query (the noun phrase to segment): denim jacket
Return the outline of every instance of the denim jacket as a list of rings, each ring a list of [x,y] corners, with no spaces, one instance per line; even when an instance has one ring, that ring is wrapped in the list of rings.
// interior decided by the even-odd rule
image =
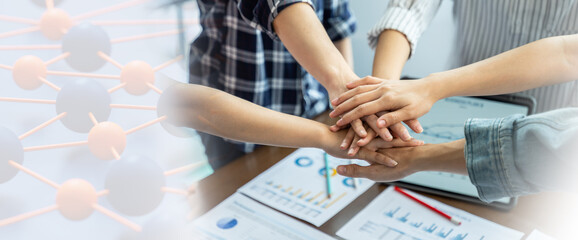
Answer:
[[[472,182],[477,188],[480,198],[485,201],[492,201],[500,198],[523,195],[548,190],[578,191],[578,108],[566,108],[529,116],[515,115],[503,118],[493,119],[470,119],[466,121],[465,127],[466,145],[464,149],[468,173]]]

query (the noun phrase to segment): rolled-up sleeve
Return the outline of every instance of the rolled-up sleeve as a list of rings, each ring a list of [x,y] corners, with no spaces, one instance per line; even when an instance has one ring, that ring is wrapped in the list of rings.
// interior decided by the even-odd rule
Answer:
[[[279,39],[273,28],[273,21],[284,8],[296,3],[308,3],[313,9],[315,4],[310,0],[235,0],[240,13],[243,19],[251,26],[265,33],[273,39]]]
[[[523,195],[548,190],[578,191],[578,108],[567,108],[530,116],[514,115],[509,117],[496,119],[470,119],[466,122],[465,129],[466,143],[465,154],[468,173],[472,182],[476,186],[481,199],[488,202],[502,198]]]
[[[383,31],[389,29],[396,30],[404,34],[410,43],[411,51],[411,56],[415,52],[416,46],[421,35],[425,30],[435,15],[440,5],[441,0],[390,0],[390,1],[385,13],[369,32],[368,35],[369,44],[371,48],[375,48],[378,42],[379,36]]]
[[[356,20],[350,7],[348,0],[341,0],[337,1],[332,1],[332,4],[324,4],[323,25],[328,35],[332,41],[338,41],[350,36],[355,32],[356,28]]]

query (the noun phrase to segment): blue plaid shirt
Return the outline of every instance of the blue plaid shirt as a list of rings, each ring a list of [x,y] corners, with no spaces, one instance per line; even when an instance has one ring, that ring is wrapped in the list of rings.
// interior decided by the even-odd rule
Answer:
[[[324,87],[302,68],[279,40],[272,26],[274,18],[285,8],[295,3],[304,2],[310,4],[315,11],[332,41],[338,41],[351,35],[355,29],[355,20],[349,8],[348,0],[197,0],[200,11],[200,19],[203,30],[192,44],[190,54],[190,83],[205,85],[221,90],[270,109],[289,114],[310,118],[324,112],[328,107],[328,95]],[[254,144],[238,142],[240,151],[251,152],[254,148]]]

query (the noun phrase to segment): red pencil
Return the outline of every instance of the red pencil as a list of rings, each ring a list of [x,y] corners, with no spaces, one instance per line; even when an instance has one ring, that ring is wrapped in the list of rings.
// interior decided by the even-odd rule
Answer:
[[[394,190],[398,191],[398,192],[423,205],[437,213],[451,221],[453,223],[457,225],[461,225],[461,223],[458,219],[447,214],[422,201],[409,194],[400,188],[396,186],[394,186]]]

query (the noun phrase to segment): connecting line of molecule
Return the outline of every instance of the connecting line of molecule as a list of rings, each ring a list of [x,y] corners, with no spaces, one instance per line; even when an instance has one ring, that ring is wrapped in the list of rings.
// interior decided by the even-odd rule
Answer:
[[[2,153],[7,166],[12,166],[14,171],[4,171],[0,178],[0,182],[6,181],[15,176],[19,170],[24,172],[57,189],[56,204],[48,207],[6,219],[0,221],[0,227],[56,210],[60,211],[63,216],[72,220],[81,220],[91,215],[94,209],[137,231],[142,230],[139,226],[104,208],[96,203],[98,197],[107,196],[114,208],[128,215],[143,215],[155,209],[163,198],[163,193],[188,195],[187,191],[164,186],[164,177],[193,170],[205,164],[201,162],[191,164],[164,172],[154,161],[142,156],[128,156],[114,165],[107,176],[106,185],[107,189],[97,192],[91,184],[81,179],[73,179],[66,181],[63,185],[59,185],[22,166],[24,152],[76,146],[88,145],[91,152],[97,157],[104,160],[113,159],[120,160],[126,144],[126,135],[130,134],[167,119],[165,115],[126,131],[116,124],[111,122],[99,122],[91,111],[87,113],[88,117],[93,126],[88,135],[88,141],[75,142],[23,148],[20,141],[58,120],[62,120],[68,113],[64,112],[18,137],[7,129],[0,127],[0,136],[6,147]],[[7,99],[11,101],[22,102],[53,103],[47,100],[19,99]],[[141,203],[145,202],[144,206],[135,207],[136,202]],[[141,189],[135,193],[133,189]],[[130,172],[131,177],[125,176]],[[8,159],[13,155],[15,159]],[[4,98],[0,100],[8,100]]]
[[[47,79],[47,75],[96,78],[111,79],[121,80],[120,84],[108,90],[109,94],[123,88],[132,95],[141,95],[145,93],[150,89],[162,95],[161,90],[154,86],[155,77],[155,73],[172,64],[181,60],[184,57],[181,55],[173,59],[159,65],[153,68],[148,63],[141,61],[134,61],[130,62],[124,66],[119,63],[104,53],[99,51],[96,55],[117,67],[121,70],[121,75],[111,75],[53,71],[48,71],[47,66],[70,56],[70,53],[66,52],[46,62],[35,56],[29,55],[19,58],[13,66],[0,64],[0,69],[4,69],[12,71],[14,80],[18,86],[29,91],[37,88],[44,84],[58,91],[62,89]],[[112,107],[121,107],[124,105],[112,105]]]
[[[139,232],[143,229],[138,225],[119,215],[103,207],[97,203],[99,197],[111,194],[110,190],[106,189],[97,192],[89,182],[81,179],[72,179],[65,181],[61,186],[14,161],[10,160],[7,162],[16,169],[24,172],[56,189],[57,190],[56,199],[56,204],[51,206],[40,209],[5,219],[0,220],[0,227],[15,223],[23,220],[57,210],[65,217],[71,220],[81,220],[90,216],[94,210],[98,211],[107,216],[132,229]],[[163,172],[163,176],[170,176],[182,172],[189,171],[200,166],[205,163],[197,163]],[[160,191],[164,192],[187,195],[188,193],[184,190],[161,187]],[[122,209],[127,207],[121,206],[115,207]],[[143,196],[136,196],[135,198],[138,202],[138,198]]]
[[[59,92],[57,100],[47,100],[0,97],[0,101],[49,104],[55,104],[60,111],[58,115],[19,137],[20,140],[48,126],[53,123],[66,117],[69,112],[71,116],[69,121],[63,122],[69,129],[82,133],[87,128],[83,126],[87,119],[94,125],[90,131],[87,141],[58,144],[25,148],[26,151],[31,151],[72,146],[77,146],[87,144],[101,147],[90,147],[94,154],[103,159],[110,159],[107,155],[101,152],[110,150],[114,159],[120,159],[119,154],[126,145],[126,135],[167,119],[159,113],[160,117],[135,128],[125,131],[117,125],[111,122],[106,122],[99,124],[94,112],[98,112],[101,119],[106,119],[110,108],[119,108],[145,110],[157,110],[157,106],[144,106],[121,104],[107,104],[106,95],[123,88],[129,93],[135,95],[145,94],[150,89],[161,95],[163,91],[154,86],[155,77],[154,73],[182,59],[182,55],[152,68],[148,63],[140,61],[134,61],[124,66],[100,51],[97,55],[121,69],[121,76],[115,77],[121,80],[120,84],[107,90],[99,92],[98,86],[93,87],[90,82],[84,82],[79,85],[65,86],[65,90],[44,78],[48,72],[45,67],[49,64],[34,56],[24,56],[17,61],[14,67],[0,66],[6,69],[12,70],[15,82],[24,89],[36,89],[44,83]],[[95,95],[95,91],[100,98],[95,99],[78,99],[78,96],[88,96]],[[83,102],[82,107],[75,107],[77,101]],[[97,105],[102,106],[91,109],[85,106],[94,106]],[[61,55],[55,59],[62,59],[67,55]],[[112,146],[111,143],[117,143],[117,146]],[[54,63],[53,59],[48,63]],[[97,143],[101,140],[105,143]],[[107,146],[103,149],[102,145]]]
[[[140,226],[97,204],[98,198],[105,196],[113,208],[126,215],[139,216],[153,211],[160,203],[166,193],[188,195],[188,191],[166,187],[166,177],[179,173],[190,171],[206,164],[200,162],[165,171],[154,161],[144,156],[132,155],[123,155],[128,135],[158,123],[162,123],[168,118],[166,106],[171,94],[166,94],[154,85],[156,72],[182,59],[180,56],[154,67],[142,61],[134,61],[122,65],[110,57],[111,44],[177,34],[183,29],[172,30],[114,39],[110,40],[106,32],[99,26],[112,25],[164,24],[173,24],[177,21],[162,20],[93,21],[89,23],[78,23],[92,17],[144,3],[151,0],[134,0],[71,17],[63,10],[55,8],[54,0],[46,0],[46,10],[40,20],[22,18],[0,15],[0,20],[29,24],[34,26],[0,34],[0,39],[40,30],[44,36],[53,40],[63,39],[60,45],[42,45],[0,46],[0,50],[51,49],[62,49],[62,53],[46,62],[35,56],[28,55],[20,58],[11,66],[0,64],[0,68],[12,71],[14,81],[21,89],[30,90],[46,85],[58,92],[56,100],[0,97],[0,101],[45,104],[55,105],[57,115],[45,122],[18,136],[8,129],[0,126],[0,168],[0,183],[8,181],[22,171],[51,186],[57,190],[55,205],[1,220],[0,227],[56,210],[69,220],[81,220],[87,218],[96,210],[136,231],[142,231]],[[24,152],[79,146],[88,145],[90,152],[98,158],[105,160],[118,159],[111,167],[106,177],[104,190],[98,191],[87,181],[80,179],[70,179],[60,185],[23,166]],[[87,139],[82,141],[27,147],[23,147],[22,140],[47,127],[59,120],[70,130],[81,133],[88,133]],[[107,121],[112,108],[119,108],[157,111],[157,118],[125,131],[115,123]],[[131,95],[142,95],[151,90],[161,95],[158,106],[143,106],[111,103],[110,94],[122,88]],[[120,80],[120,83],[108,89],[91,79],[78,79],[59,87],[48,79],[48,75]],[[121,70],[121,75],[89,74],[109,62]],[[46,67],[62,60],[66,61],[70,67],[83,73],[72,72],[50,71]]]
[[[7,32],[0,33],[0,38],[3,38],[15,36],[32,32],[41,31],[44,36],[52,40],[58,40],[65,34],[66,34],[70,27],[83,20],[96,16],[119,10],[148,2],[151,0],[136,0],[123,3],[79,15],[71,18],[68,13],[63,10],[54,7],[54,1],[50,0],[46,0],[46,10],[40,19],[38,20],[2,15],[0,15],[0,20],[18,23],[30,24],[34,26]],[[92,24],[101,26],[108,25],[140,25],[163,24],[175,24],[179,22],[176,20],[169,20],[159,19],[157,20],[129,20],[107,21],[91,21]],[[195,24],[198,22],[194,20],[185,20],[183,24]]]

